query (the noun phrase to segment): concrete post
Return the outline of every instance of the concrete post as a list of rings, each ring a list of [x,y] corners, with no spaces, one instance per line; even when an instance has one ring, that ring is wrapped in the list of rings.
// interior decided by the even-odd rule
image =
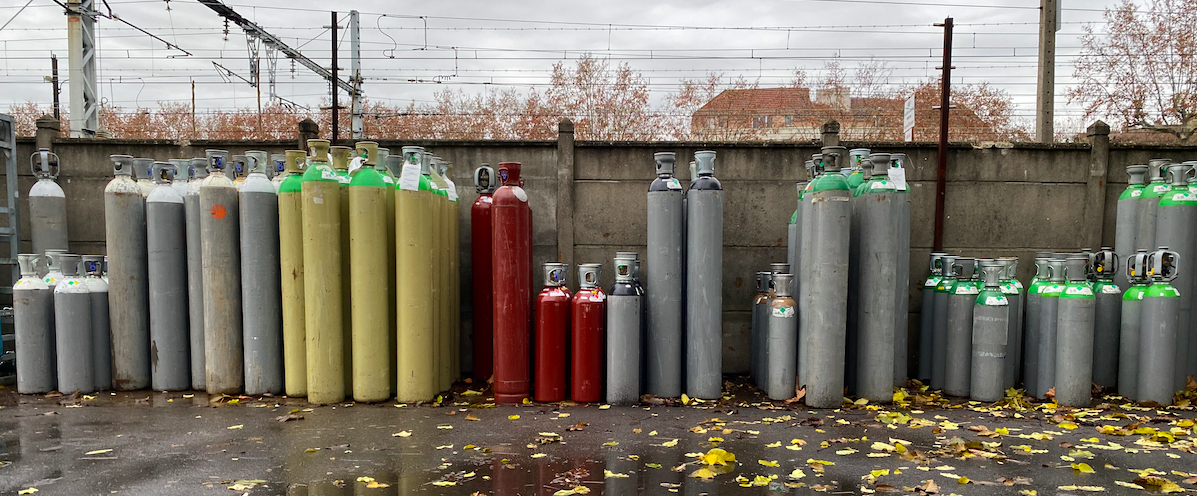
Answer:
[[[307,141],[311,139],[319,139],[319,126],[310,118],[306,118],[298,123],[297,132],[298,148],[308,152]]]
[[[574,186],[575,168],[574,145],[574,123],[566,117],[559,124],[559,134],[557,144],[557,171],[558,193],[556,212],[557,232],[558,262],[572,265],[574,261]]]
[[[821,126],[822,146],[840,146],[840,124],[834,119],[826,122]]]
[[[52,141],[61,135],[61,125],[60,121],[48,115],[43,115],[36,120],[35,145],[36,149],[46,149],[53,150]]]
[[[1087,128],[1087,138],[1091,146],[1091,155],[1087,179],[1083,217],[1086,228],[1084,232],[1088,233],[1088,237],[1085,241],[1084,248],[1095,248],[1103,245],[1103,233],[1106,197],[1106,186],[1108,179],[1108,171],[1110,142],[1109,138],[1110,128],[1105,122],[1098,120]]]

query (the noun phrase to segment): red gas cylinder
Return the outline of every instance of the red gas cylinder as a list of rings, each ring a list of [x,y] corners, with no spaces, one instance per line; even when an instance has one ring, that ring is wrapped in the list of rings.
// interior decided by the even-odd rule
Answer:
[[[601,264],[580,264],[579,269],[580,288],[571,300],[572,319],[571,323],[572,337],[572,375],[571,380],[572,400],[576,402],[599,402],[602,398],[604,351],[604,327],[606,295],[598,285],[601,268]]]
[[[492,211],[493,275],[493,296],[494,388],[496,403],[518,403],[529,395],[530,376],[529,339],[531,287],[531,216],[527,194],[520,185],[520,162],[506,162],[499,165],[499,175],[503,184],[493,195]]]
[[[474,344],[473,365],[473,377],[484,380],[489,378],[493,372],[493,310],[492,273],[493,269],[492,248],[492,195],[496,188],[493,169],[488,164],[484,164],[474,172],[474,182],[478,196],[471,208],[471,246]]]
[[[566,285],[568,263],[545,263],[544,268],[544,289],[537,295],[535,303],[534,400],[541,402],[556,402],[565,400],[567,360],[567,340],[570,317],[571,294]]]

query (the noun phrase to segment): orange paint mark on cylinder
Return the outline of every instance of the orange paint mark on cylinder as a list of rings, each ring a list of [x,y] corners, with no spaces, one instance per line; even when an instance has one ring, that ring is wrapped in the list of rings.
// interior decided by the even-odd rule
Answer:
[[[213,218],[218,219],[222,219],[226,216],[227,212],[226,207],[220,204],[215,204],[212,208],[210,214]]]

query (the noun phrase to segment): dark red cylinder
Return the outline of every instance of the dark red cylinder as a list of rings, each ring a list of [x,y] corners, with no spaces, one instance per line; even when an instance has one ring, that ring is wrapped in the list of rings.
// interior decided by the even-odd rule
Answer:
[[[520,185],[520,162],[507,162],[499,164],[499,175],[503,184],[493,195],[492,205],[493,321],[494,396],[497,403],[518,403],[529,395],[530,377],[529,338],[531,290],[531,216],[527,194]]]
[[[541,402],[556,402],[565,400],[568,351],[567,347],[570,318],[571,292],[564,285],[565,280],[563,275],[567,268],[567,264],[546,264],[546,277],[545,286],[537,296],[534,307],[535,311],[534,385],[533,390],[535,400]],[[559,272],[563,276],[555,276],[554,272]]]
[[[605,294],[601,288],[583,286],[573,297],[571,303],[571,333],[572,337],[571,350],[572,363],[571,372],[571,382],[572,400],[576,402],[597,402],[602,400],[604,349]]]
[[[471,207],[471,242],[472,280],[474,345],[473,362],[473,377],[484,380],[490,377],[493,372],[493,317],[494,305],[492,287],[493,268],[492,249],[492,208],[493,196],[488,192],[481,192]]]

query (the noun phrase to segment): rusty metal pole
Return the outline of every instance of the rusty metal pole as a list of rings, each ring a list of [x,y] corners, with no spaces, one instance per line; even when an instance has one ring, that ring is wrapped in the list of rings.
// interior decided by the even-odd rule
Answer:
[[[953,18],[949,17],[941,24],[934,25],[944,27],[944,40],[941,87],[940,122],[940,130],[937,154],[937,170],[934,227],[933,251],[943,251],[943,243],[946,189],[947,155],[950,103],[950,82]]]
[[[339,113],[338,96],[338,62],[337,57],[338,53],[337,22],[337,11],[331,12],[331,39],[332,43],[331,66],[332,80],[330,84],[331,96],[331,144],[336,145],[339,138],[338,111]]]

